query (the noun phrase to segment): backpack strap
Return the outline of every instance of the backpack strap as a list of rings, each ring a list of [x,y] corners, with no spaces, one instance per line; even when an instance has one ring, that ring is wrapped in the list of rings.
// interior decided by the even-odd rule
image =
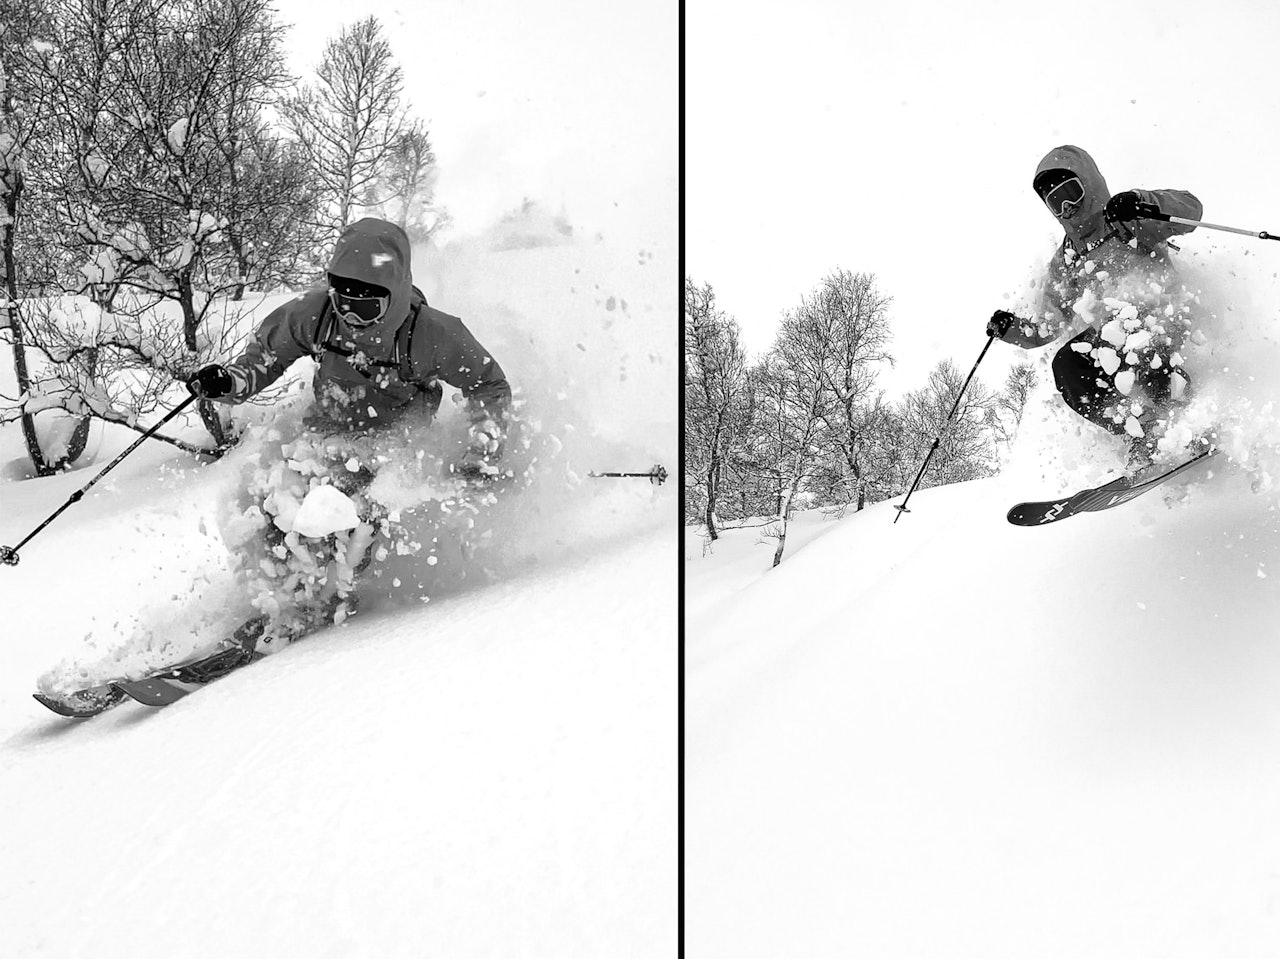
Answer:
[[[414,285],[412,289],[414,296],[414,306],[408,321],[403,324],[397,334],[395,358],[398,365],[398,371],[402,382],[413,386],[421,392],[430,393],[441,389],[433,376],[424,381],[419,377],[413,367],[412,356],[412,345],[421,310],[427,303],[424,294]]]

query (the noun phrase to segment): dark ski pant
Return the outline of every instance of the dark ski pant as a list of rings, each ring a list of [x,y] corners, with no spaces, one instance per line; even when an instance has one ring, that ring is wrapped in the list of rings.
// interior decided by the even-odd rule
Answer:
[[[1114,378],[1099,367],[1090,353],[1074,350],[1073,343],[1088,343],[1092,349],[1100,344],[1100,331],[1090,327],[1066,343],[1055,355],[1052,366],[1056,387],[1070,408],[1089,421],[1115,434],[1125,434],[1124,417],[1117,422],[1114,415],[1115,407],[1130,400],[1115,385]],[[1165,405],[1171,397],[1171,375],[1173,371],[1167,362],[1159,369],[1153,370],[1145,363],[1136,369],[1134,393],[1141,391],[1150,403]],[[1178,374],[1187,380],[1187,372],[1178,368]]]

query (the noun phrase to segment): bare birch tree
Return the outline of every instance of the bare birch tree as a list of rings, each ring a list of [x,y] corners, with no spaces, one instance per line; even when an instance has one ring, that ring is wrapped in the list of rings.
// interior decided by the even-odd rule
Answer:
[[[762,441],[755,461],[776,481],[776,546],[773,563],[776,567],[782,560],[790,520],[798,495],[822,467],[825,459],[821,438],[826,419],[830,414],[831,396],[824,383],[823,370],[832,360],[831,343],[802,300],[801,307],[785,315],[772,349],[757,369],[755,378],[758,388],[756,401]]]
[[[377,18],[369,17],[343,29],[327,43],[313,84],[305,85],[286,103],[285,114],[300,144],[307,151],[325,203],[325,214],[319,222],[326,244],[356,217],[356,212],[387,171],[389,161],[408,124],[407,111],[401,100],[403,78]]]
[[[437,176],[436,161],[429,134],[421,120],[413,119],[394,143],[387,156],[384,174],[372,189],[366,205],[401,226],[414,244],[426,242],[451,221],[447,212],[433,202]]]
[[[712,542],[719,536],[717,513],[720,489],[726,467],[745,437],[749,409],[749,388],[745,353],[739,341],[739,329],[736,321],[716,308],[714,291],[709,284],[699,287],[686,277],[684,289],[685,429],[685,469],[689,503],[694,506]]]
[[[898,425],[903,437],[902,454],[918,468],[936,437],[942,437],[938,449],[930,460],[928,472],[921,481],[920,489],[966,481],[991,475],[995,472],[996,456],[987,423],[988,411],[992,402],[992,392],[977,379],[971,381],[950,421],[947,417],[964,383],[965,376],[951,360],[942,360],[931,372],[926,386],[907,394],[898,406]]]
[[[34,5],[16,0],[0,0],[0,267],[3,271],[3,286],[0,290],[0,330],[7,330],[10,338],[19,401],[30,393],[32,382],[27,360],[27,344],[20,313],[20,293],[16,247],[20,215],[25,214],[24,198],[26,158],[43,114],[42,92],[27,67],[32,45],[40,42],[36,34],[38,13]],[[24,444],[37,476],[51,475],[62,464],[57,457],[49,458],[41,447],[33,413],[23,409],[19,415]]]
[[[267,247],[291,232],[284,221],[306,197],[299,165],[291,179],[263,175],[263,111],[288,81],[278,49],[281,33],[267,0],[48,0],[49,42],[32,65],[45,89],[50,135],[40,141],[42,217],[32,233],[56,236],[74,271],[60,276],[64,292],[88,294],[98,312],[88,328],[63,324],[67,312],[46,302],[44,316],[33,316],[31,327],[64,386],[63,406],[127,424],[159,401],[166,388],[198,363],[229,351],[235,331],[205,328],[213,304],[242,293],[247,278],[243,253],[259,236]],[[200,414],[219,447],[225,446],[224,424],[209,402],[200,403]],[[252,201],[284,186],[297,188],[260,206]],[[176,326],[159,306],[177,306]],[[125,371],[135,388],[120,388]]]
[[[996,442],[1007,450],[1015,437],[1028,401],[1037,381],[1034,363],[1023,361],[1016,364],[1009,369],[1002,387],[993,397],[986,415],[986,421]]]
[[[882,421],[879,412],[881,401],[875,387],[881,367],[893,362],[887,348],[891,337],[888,314],[891,298],[877,290],[875,275],[838,270],[828,275],[812,293],[803,299],[795,315],[806,331],[802,343],[812,356],[812,367],[827,395],[820,408],[825,430],[823,440],[829,444],[838,469],[830,484],[831,495],[862,509],[867,499],[867,459],[874,435]]]

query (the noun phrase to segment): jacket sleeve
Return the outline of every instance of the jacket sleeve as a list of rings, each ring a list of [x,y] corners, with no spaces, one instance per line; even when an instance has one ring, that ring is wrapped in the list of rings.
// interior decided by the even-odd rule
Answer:
[[[1163,214],[1199,221],[1202,217],[1203,207],[1197,197],[1186,191],[1165,189],[1152,191],[1142,190],[1133,191],[1144,201],[1156,205]],[[1195,227],[1158,220],[1143,219],[1135,225],[1140,244],[1149,248],[1166,241],[1173,236],[1192,232]]]
[[[472,420],[490,417],[500,424],[504,424],[511,402],[511,389],[500,365],[478,341],[460,319],[433,309],[430,315],[432,352],[430,367],[440,379],[459,390],[470,402]]]
[[[313,292],[309,291],[285,303],[268,314],[242,353],[227,364],[226,368],[235,382],[235,390],[222,401],[238,404],[255,395],[277,380],[293,362],[302,357],[313,355],[316,349],[314,339],[319,313],[324,301]]]

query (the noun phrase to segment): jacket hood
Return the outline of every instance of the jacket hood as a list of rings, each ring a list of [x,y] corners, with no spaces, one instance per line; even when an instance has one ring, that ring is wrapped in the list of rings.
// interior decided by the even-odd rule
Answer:
[[[393,223],[377,218],[369,217],[358,220],[346,227],[337,241],[327,268],[328,273],[383,287],[390,292],[391,299],[386,318],[372,327],[382,333],[394,334],[408,316],[412,297],[411,252],[408,237],[402,229]]]
[[[1058,220],[1069,238],[1076,244],[1084,244],[1102,235],[1105,226],[1103,216],[1106,204],[1111,195],[1105,181],[1094,160],[1085,150],[1073,145],[1063,145],[1053,149],[1041,160],[1036,170],[1036,177],[1047,170],[1066,169],[1080,178],[1085,194],[1080,211],[1069,220]]]

